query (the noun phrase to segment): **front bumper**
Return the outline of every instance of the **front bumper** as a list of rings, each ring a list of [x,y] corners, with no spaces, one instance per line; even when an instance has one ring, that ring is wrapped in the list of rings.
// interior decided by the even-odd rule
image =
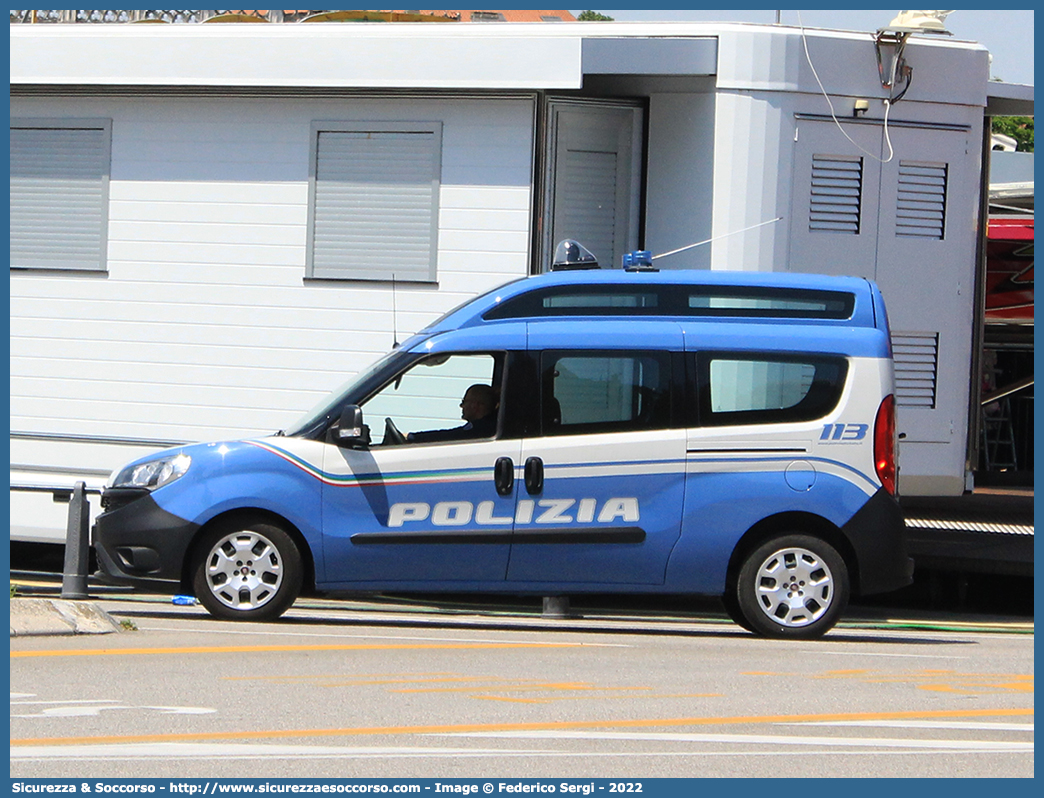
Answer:
[[[176,587],[181,584],[186,555],[199,526],[164,510],[158,506],[150,494],[145,494],[129,502],[116,506],[98,516],[94,527],[93,540],[103,578],[114,583],[167,588]]]
[[[908,556],[905,524],[901,510],[895,498],[882,487],[841,529],[854,548],[858,563],[858,595],[867,595],[892,591],[909,585],[913,582],[914,560]]]

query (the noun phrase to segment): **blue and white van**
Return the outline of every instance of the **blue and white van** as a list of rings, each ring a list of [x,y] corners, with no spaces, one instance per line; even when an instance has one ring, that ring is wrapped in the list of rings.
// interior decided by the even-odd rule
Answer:
[[[266,620],[281,616],[302,592],[474,592],[546,596],[595,593],[718,595],[734,621],[761,636],[815,638],[835,625],[851,595],[889,591],[911,583],[912,570],[897,502],[892,357],[884,302],[875,284],[863,279],[777,273],[638,270],[568,270],[519,279],[466,303],[411,338],[286,430],[265,438],[183,446],[132,463],[111,476],[93,538],[101,568],[110,580],[196,595],[209,612],[221,618]]]

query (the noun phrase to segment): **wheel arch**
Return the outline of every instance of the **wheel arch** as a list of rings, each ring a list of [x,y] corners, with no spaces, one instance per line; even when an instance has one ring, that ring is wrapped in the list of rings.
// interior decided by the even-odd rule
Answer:
[[[225,524],[238,523],[247,524],[257,522],[267,523],[280,527],[291,537],[299,551],[303,568],[301,594],[315,593],[315,565],[311,548],[301,531],[292,523],[283,516],[265,509],[249,507],[242,507],[225,511],[211,518],[196,531],[182,564],[180,581],[182,592],[192,594],[193,566],[198,556],[201,542],[212,529]]]
[[[765,541],[780,534],[791,533],[807,534],[822,540],[834,548],[845,562],[852,594],[858,595],[860,591],[858,557],[855,550],[841,529],[827,519],[812,513],[793,511],[766,517],[747,530],[734,548],[729,560],[726,576],[726,592],[736,587],[740,569],[746,557]]]

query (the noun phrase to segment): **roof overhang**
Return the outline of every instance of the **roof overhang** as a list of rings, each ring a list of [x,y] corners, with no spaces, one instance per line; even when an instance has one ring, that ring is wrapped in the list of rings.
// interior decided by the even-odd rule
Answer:
[[[12,25],[10,40],[11,85],[37,86],[131,86],[416,89],[576,89],[582,85],[581,37],[523,35],[490,37],[470,34],[471,30],[488,26],[411,24],[369,25],[347,23],[281,24],[228,24],[208,25]],[[532,28],[522,23],[509,27]]]
[[[822,77],[830,94],[874,97],[882,92],[873,63],[873,36],[868,33],[740,23],[539,23],[434,25],[418,23],[374,24],[333,23],[295,24],[136,25],[40,24],[10,25],[10,83],[13,92],[74,89],[197,89],[556,90],[583,89],[585,77],[600,79],[627,76],[673,80],[712,76],[719,90],[821,91],[805,59],[806,45],[820,64],[843,64],[846,68],[825,70]],[[988,68],[986,50],[973,42],[932,41],[911,43],[908,53],[917,50],[919,79],[911,94],[923,93],[928,101],[982,105]]]
[[[1034,86],[991,81],[987,86],[987,100],[986,115],[991,116],[1034,116]]]

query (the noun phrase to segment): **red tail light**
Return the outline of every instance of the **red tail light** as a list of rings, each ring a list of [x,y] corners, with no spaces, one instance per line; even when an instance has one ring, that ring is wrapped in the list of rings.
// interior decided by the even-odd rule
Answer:
[[[883,399],[876,415],[874,431],[874,456],[876,473],[883,486],[890,494],[895,495],[896,491],[896,443],[895,404],[893,395],[888,395]]]

